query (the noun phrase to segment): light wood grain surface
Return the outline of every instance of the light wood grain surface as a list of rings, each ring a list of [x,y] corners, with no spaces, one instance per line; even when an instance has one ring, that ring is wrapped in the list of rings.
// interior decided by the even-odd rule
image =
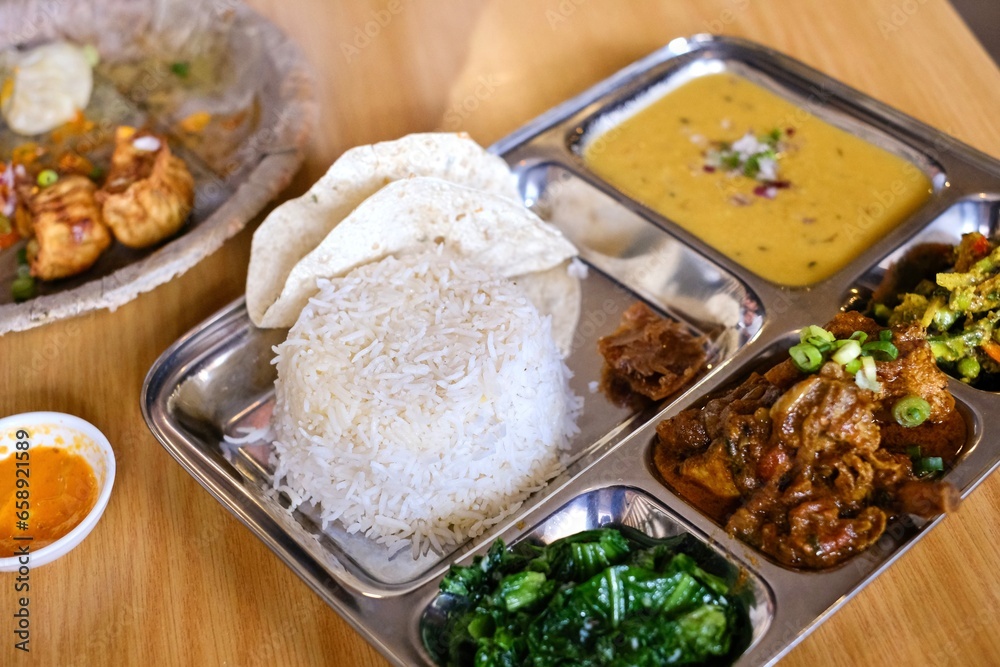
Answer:
[[[678,36],[710,31],[744,36],[783,51],[990,154],[1000,156],[1000,73],[947,3],[941,0],[849,1],[679,0],[629,3],[594,0],[476,0],[467,2],[255,0],[251,3],[290,34],[317,69],[321,119],[304,168],[287,195],[299,194],[346,148],[415,131],[464,129],[487,145],[538,114]],[[243,291],[251,230],[245,231],[187,274],[114,312],[100,312],[0,339],[0,411],[58,410],[78,415],[95,424],[109,436],[118,456],[118,477],[106,515],[88,539],[69,556],[31,573],[31,652],[27,657],[13,650],[14,576],[0,574],[0,664],[79,665],[383,665],[386,661],[174,462],[149,433],[139,411],[140,390],[146,370],[170,343]],[[1000,477],[994,476],[902,559],[792,651],[783,665],[991,665],[1000,660],[1000,549]]]

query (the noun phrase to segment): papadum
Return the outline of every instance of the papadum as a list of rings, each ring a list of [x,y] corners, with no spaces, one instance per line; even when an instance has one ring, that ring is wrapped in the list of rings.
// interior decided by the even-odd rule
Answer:
[[[321,243],[292,268],[278,299],[265,312],[258,325],[264,327],[291,327],[316,289],[316,279],[340,276],[360,265],[381,259],[390,254],[421,252],[440,244],[508,278],[552,269],[577,254],[575,247],[555,228],[544,222],[519,202],[434,178],[418,177],[391,183],[367,199],[324,238]]]
[[[279,320],[287,324],[265,324],[265,313],[279,297],[293,267],[322,241],[324,237],[366,199],[391,182],[412,177],[431,176],[520,202],[514,180],[506,163],[500,158],[488,153],[467,135],[448,133],[410,134],[397,140],[356,147],[345,152],[304,196],[283,203],[268,216],[254,234],[246,288],[247,308],[252,321],[259,326],[290,326],[295,318]],[[267,321],[276,322],[273,316]]]

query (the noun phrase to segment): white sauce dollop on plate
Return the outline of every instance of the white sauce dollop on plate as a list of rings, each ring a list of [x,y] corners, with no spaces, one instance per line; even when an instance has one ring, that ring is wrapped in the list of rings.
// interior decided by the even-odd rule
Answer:
[[[9,126],[17,133],[25,135],[34,135],[49,131],[73,119],[78,111],[86,107],[91,95],[93,84],[92,68],[83,49],[67,42],[53,42],[22,52],[14,52],[9,59],[12,83],[4,86],[9,92],[0,105],[0,110]]]

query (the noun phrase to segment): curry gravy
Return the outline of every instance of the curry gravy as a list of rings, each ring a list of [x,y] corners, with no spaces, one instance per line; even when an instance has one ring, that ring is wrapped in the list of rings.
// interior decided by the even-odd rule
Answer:
[[[64,536],[82,521],[94,506],[98,495],[98,484],[93,469],[82,456],[66,448],[39,446],[30,449],[30,458],[28,495],[29,509],[28,530],[19,530],[16,525],[18,510],[15,483],[16,456],[12,454],[0,461],[0,478],[5,495],[0,502],[0,557],[11,557],[24,542],[14,541],[13,536],[32,536],[31,550],[36,551]]]
[[[914,164],[831,125],[790,102],[739,76],[725,73],[702,76],[684,84],[588,142],[583,157],[590,169],[630,196],[652,208],[763,278],[787,286],[807,286],[831,276],[928,200],[932,190],[928,177]],[[776,162],[779,188],[766,189],[761,181],[741,173],[708,166],[706,157],[723,142],[730,145],[748,133],[759,136],[779,130],[782,137]]]

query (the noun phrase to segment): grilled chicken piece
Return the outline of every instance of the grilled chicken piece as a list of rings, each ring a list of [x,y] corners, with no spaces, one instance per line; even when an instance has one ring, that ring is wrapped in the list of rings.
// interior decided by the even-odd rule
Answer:
[[[132,128],[123,126],[116,130],[116,142],[106,183],[98,195],[104,218],[117,240],[130,247],[139,248],[150,246],[176,233],[182,226],[193,206],[194,192],[194,180],[183,161],[171,153],[166,141],[163,137],[145,131],[137,132]]]
[[[25,202],[31,217],[34,237],[28,242],[27,253],[32,275],[43,280],[51,280],[74,275],[91,267],[111,242],[111,235],[102,220],[101,212],[95,200],[96,186],[85,176],[71,175],[62,178],[49,187],[35,190]]]

